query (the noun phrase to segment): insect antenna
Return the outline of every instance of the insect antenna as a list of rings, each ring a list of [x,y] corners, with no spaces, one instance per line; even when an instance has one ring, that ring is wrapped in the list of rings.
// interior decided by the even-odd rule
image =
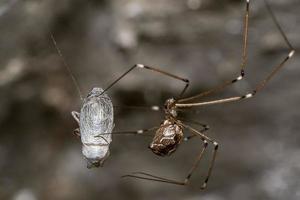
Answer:
[[[51,34],[51,38],[56,50],[58,54],[62,60],[64,65],[68,72],[68,73],[72,80],[76,88],[78,94],[81,100],[82,102],[83,100],[82,92],[81,91],[78,83],[70,68],[62,54],[60,48],[59,48],[55,39],[53,35],[54,34]]]

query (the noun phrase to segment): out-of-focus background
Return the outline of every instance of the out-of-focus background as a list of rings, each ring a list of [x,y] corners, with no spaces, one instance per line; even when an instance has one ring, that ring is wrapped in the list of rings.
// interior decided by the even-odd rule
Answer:
[[[93,86],[106,87],[136,62],[154,66],[189,79],[191,83],[187,96],[206,90],[238,75],[242,43],[242,22],[246,1],[218,0],[88,0],[42,0],[1,0],[0,8],[0,192],[0,199],[26,200],[109,199],[203,200],[300,199],[300,138],[299,134],[300,70],[297,54],[260,94],[254,98],[244,101],[189,110],[183,117],[208,124],[211,128],[207,134],[219,142],[220,146],[213,174],[206,191],[200,190],[211,157],[210,148],[191,180],[191,186],[184,187],[160,183],[120,178],[120,176],[135,171],[143,171],[174,179],[184,179],[202,145],[201,140],[195,139],[181,145],[175,154],[168,158],[160,158],[147,149],[152,137],[114,135],[110,156],[103,168],[88,169],[81,153],[81,141],[71,133],[78,126],[70,115],[71,110],[80,110],[81,102],[70,77],[51,41],[50,34],[54,35],[65,59],[73,72],[85,96]],[[249,40],[249,57],[245,80],[223,91],[205,99],[213,99],[246,93],[288,54],[288,49],[267,12],[262,1],[251,1]],[[177,95],[183,86],[181,82],[143,70],[137,69],[108,91],[115,105],[162,105],[166,98]],[[300,0],[271,0],[273,9],[289,39],[296,49],[300,46],[299,34],[300,30]],[[140,110],[115,109],[115,131],[148,128],[159,124],[163,115],[152,111]]]

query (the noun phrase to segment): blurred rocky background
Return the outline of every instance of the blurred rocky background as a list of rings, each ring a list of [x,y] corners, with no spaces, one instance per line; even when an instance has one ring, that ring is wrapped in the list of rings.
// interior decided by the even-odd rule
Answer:
[[[186,96],[198,93],[237,76],[241,59],[242,23],[245,1],[231,0],[77,0],[1,0],[0,5],[0,183],[0,199],[27,200],[115,199],[196,200],[224,200],[281,199],[300,200],[300,139],[299,132],[300,68],[297,54],[256,98],[239,102],[192,109],[185,112],[184,117],[208,124],[211,128],[207,134],[219,142],[220,147],[212,177],[205,192],[199,189],[205,176],[211,154],[208,152],[191,180],[192,186],[183,187],[160,183],[120,178],[120,176],[135,171],[143,171],[174,179],[184,179],[202,145],[201,141],[195,138],[188,143],[183,143],[170,158],[158,158],[147,148],[152,137],[115,135],[111,147],[111,155],[103,168],[89,170],[81,153],[81,141],[71,133],[77,126],[69,111],[80,109],[81,102],[70,77],[49,36],[53,34],[84,95],[94,86],[105,87],[135,63],[148,64],[187,78],[192,82]],[[261,1],[251,1],[249,57],[245,80],[223,91],[205,99],[213,99],[246,93],[287,55],[288,50]],[[182,83],[150,72],[137,69],[108,91],[115,105],[162,105],[165,99],[177,95],[183,86]],[[291,42],[297,50],[300,44],[299,34],[300,30],[300,0],[272,0],[271,5]],[[160,124],[163,114],[141,109],[115,109],[115,131],[147,128]]]

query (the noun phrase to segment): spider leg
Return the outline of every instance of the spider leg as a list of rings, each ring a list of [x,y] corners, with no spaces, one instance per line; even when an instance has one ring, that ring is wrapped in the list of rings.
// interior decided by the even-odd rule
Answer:
[[[181,108],[186,108],[203,106],[210,105],[225,103],[230,102],[239,101],[239,100],[251,98],[265,87],[266,85],[274,76],[295,53],[295,50],[290,50],[289,54],[285,58],[279,65],[275,66],[275,67],[267,77],[257,84],[254,90],[253,91],[241,96],[237,96],[226,98],[209,101],[196,103],[190,103],[176,104],[176,107]]]
[[[202,97],[206,96],[221,90],[228,86],[233,84],[241,80],[242,80],[245,75],[245,73],[244,69],[246,65],[247,61],[247,57],[248,53],[247,51],[248,47],[248,36],[249,16],[249,10],[250,4],[249,0],[246,0],[246,8],[244,16],[243,35],[242,57],[242,60],[240,66],[240,75],[234,79],[232,80],[227,81],[209,90],[193,96],[191,97],[180,99],[177,102],[181,103],[184,102],[190,101]]]
[[[264,2],[269,13],[272,19],[280,33],[284,39],[286,43],[289,47],[290,49],[294,49],[287,37],[280,25],[277,19],[274,14],[270,5],[267,0],[264,0]]]
[[[208,144],[207,141],[213,144],[214,146],[213,154],[210,163],[207,175],[204,182],[201,187],[201,189],[205,189],[207,186],[207,184],[211,175],[214,165],[218,149],[219,145],[218,144],[215,140],[212,139],[195,129],[187,125],[183,124],[182,124],[184,127],[188,129],[197,136],[199,136],[204,142],[205,149]],[[198,165],[202,157],[202,156],[200,153],[195,162],[193,166],[190,171],[189,176],[186,178],[190,177]]]
[[[112,107],[115,107],[113,108],[120,109],[129,109],[144,110],[148,110],[155,111],[159,112],[163,110],[162,107],[155,105],[150,106],[146,105],[140,106],[135,106],[119,105],[121,106],[117,105]]]
[[[146,129],[132,130],[126,131],[122,131],[107,133],[102,133],[98,135],[94,136],[95,137],[102,137],[100,136],[110,134],[117,135],[126,135],[128,134],[137,135],[150,136],[148,135],[143,135],[146,133],[157,130],[159,127],[155,127],[157,126],[150,128]],[[165,125],[161,125],[160,127],[164,127],[168,126],[167,124]]]
[[[279,64],[274,67],[272,71],[268,74],[266,78],[259,82],[255,87],[253,91],[241,96],[237,96],[226,98],[209,101],[196,103],[177,103],[176,106],[178,108],[186,108],[204,106],[209,105],[220,104],[224,103],[237,101],[245,99],[251,98],[265,87],[270,80],[274,77],[281,68],[283,68],[287,61],[294,55],[295,51],[292,46],[289,46],[290,44],[289,42],[288,45],[291,49],[290,50],[288,54]]]
[[[132,130],[126,131],[122,131],[107,133],[102,133],[98,135],[94,136],[95,137],[102,137],[102,135],[112,134],[113,135],[125,135],[129,134],[134,135],[144,135],[144,134],[155,130],[159,128],[157,127],[151,127],[153,128],[146,129]]]
[[[181,185],[188,185],[191,177],[193,173],[198,166],[202,158],[207,147],[209,142],[213,143],[215,146],[214,155],[213,153],[213,158],[210,164],[208,173],[204,182],[201,188],[201,189],[205,189],[208,181],[211,174],[214,163],[216,157],[216,153],[218,146],[218,144],[213,140],[206,136],[200,132],[188,126],[181,123],[184,127],[190,130],[195,135],[200,137],[204,143],[203,147],[196,158],[193,165],[189,171],[187,175],[183,181],[179,181],[165,178],[147,173],[143,172],[136,172],[122,176],[122,178],[134,178],[146,180],[154,181],[172,184]]]
[[[110,89],[113,86],[129,73],[136,68],[145,69],[151,71],[156,72],[169,77],[173,78],[177,80],[183,81],[185,84],[185,86],[181,92],[179,96],[179,98],[181,98],[187,89],[189,85],[189,80],[178,76],[162,70],[154,67],[148,66],[141,64],[136,64],[133,66],[114,81],[103,91],[103,93]]]
[[[266,85],[277,73],[281,68],[283,68],[287,61],[291,58],[292,58],[295,53],[295,49],[294,48],[291,44],[288,39],[275,16],[267,0],[264,0],[266,6],[269,13],[270,14],[273,21],[280,33],[289,48],[289,52],[287,56],[277,65],[275,65],[275,66],[269,75],[256,85],[256,86],[253,91],[244,95],[221,99],[211,101],[195,103],[179,103],[185,101],[194,99],[194,98],[178,100],[176,106],[178,108],[186,108],[200,106],[210,105],[223,103],[237,101],[244,99],[253,97],[256,93],[263,89]],[[247,10],[245,20],[245,27],[248,27],[248,23],[249,7],[249,0],[247,0]],[[213,92],[219,90],[219,88],[224,88],[221,86],[211,90]],[[244,44],[246,44],[247,38],[247,33],[245,37],[244,35]],[[245,60],[247,54],[243,53],[244,57],[243,60]],[[248,28],[243,28],[245,29],[244,34],[246,33]],[[205,92],[201,96],[206,95]],[[209,95],[212,92],[208,91]],[[199,97],[197,94],[197,98]],[[242,51],[245,52],[247,51]],[[235,82],[237,81],[232,81]]]
[[[202,127],[201,131],[200,129],[199,132],[203,133],[209,130],[210,127],[206,124],[200,123],[200,122],[188,119],[189,120],[185,119],[179,118],[179,120],[185,122],[185,123],[189,123],[197,125]],[[196,136],[194,133],[193,135],[187,136],[184,138],[184,141],[187,141],[195,137]]]
[[[198,156],[193,165],[193,166],[184,180],[185,181],[179,181],[165,178],[147,173],[143,172],[134,172],[131,174],[125,175],[121,177],[123,178],[134,178],[147,180],[161,182],[172,184],[181,185],[188,185],[189,183],[189,181],[193,172],[197,166],[203,155],[208,143],[204,139],[204,146]]]
[[[161,177],[146,173],[142,172],[134,172],[131,174],[129,174],[121,176],[121,178],[133,178],[145,180],[160,182],[172,184],[181,185],[186,185],[186,183],[174,180]],[[138,174],[140,175],[135,175]]]

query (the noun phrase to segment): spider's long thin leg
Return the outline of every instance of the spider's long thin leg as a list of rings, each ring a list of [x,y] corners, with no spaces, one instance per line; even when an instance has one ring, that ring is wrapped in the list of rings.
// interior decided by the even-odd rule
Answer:
[[[198,125],[199,126],[203,128],[199,130],[199,132],[204,133],[210,129],[209,125],[201,123],[197,121],[189,119],[177,118],[181,121],[186,123]],[[184,141],[187,141],[195,137],[196,136],[198,135],[194,134],[193,135],[187,136],[184,138]]]
[[[256,94],[263,89],[266,85],[277,73],[295,53],[295,50],[284,33],[277,20],[270,6],[267,2],[266,0],[264,0],[264,1],[269,12],[271,16],[271,17],[280,33],[284,39],[284,40],[289,48],[289,52],[287,56],[277,65],[273,68],[273,70],[269,73],[267,77],[257,84],[252,92],[246,94],[241,96],[236,96],[228,98],[221,99],[204,102],[194,103],[180,103],[176,104],[176,107],[180,108],[184,108],[200,106],[204,106],[208,105],[219,104],[228,102],[232,102],[253,97]]]
[[[232,80],[227,81],[207,91],[201,93],[197,95],[186,98],[180,99],[177,102],[181,103],[189,101],[200,98],[221,90],[225,88],[225,87],[235,83],[243,79],[245,73],[244,69],[246,65],[248,52],[247,53],[248,45],[248,34],[249,18],[249,14],[250,0],[246,0],[246,8],[244,16],[243,35],[242,55],[242,60],[240,66],[240,75],[234,79]]]
[[[114,81],[103,91],[103,93],[108,90],[114,85],[133,70],[136,68],[146,69],[151,71],[156,72],[169,77],[173,78],[177,80],[183,81],[185,84],[185,86],[181,92],[178,98],[181,98],[187,89],[189,85],[189,80],[178,76],[162,70],[154,67],[148,66],[141,64],[136,64],[133,66]]]
[[[267,0],[264,0],[264,2],[269,13],[273,21],[280,33],[284,39],[286,43],[289,47],[289,49],[293,50],[294,49],[287,37],[280,25],[276,17],[275,16],[271,7]]]
[[[216,153],[218,148],[218,143],[213,140],[200,132],[186,125],[182,124],[185,128],[189,129],[194,134],[202,139],[204,143],[204,145],[200,152],[196,158],[193,165],[189,171],[184,181],[179,181],[165,178],[147,173],[143,172],[134,172],[134,173],[122,176],[123,177],[127,177],[154,181],[167,183],[179,185],[188,185],[191,177],[193,173],[198,166],[200,161],[201,160],[209,142],[213,143],[215,147],[212,161],[211,162],[209,169],[208,174],[202,186],[201,185],[201,189],[205,189],[208,181],[211,174],[214,163],[216,157]]]
[[[162,107],[155,105],[150,106],[146,105],[140,106],[133,106],[121,105],[117,105],[112,107],[115,107],[113,108],[120,109],[131,109],[142,110],[157,111],[158,111],[158,112],[163,110]]]
[[[143,172],[133,172],[135,173],[124,175],[123,174],[122,178],[133,178],[145,180],[160,182],[172,184],[181,185],[186,185],[186,183],[178,181],[165,178],[157,176]]]
[[[201,187],[201,189],[205,189],[206,187],[212,172],[214,165],[218,149],[219,146],[217,142],[214,140],[210,138],[202,133],[191,127],[184,124],[182,124],[184,127],[188,129],[197,136],[199,136],[202,140],[207,141],[208,141],[214,145],[213,155],[210,163],[207,175],[204,182]],[[189,175],[190,177],[198,165],[201,159],[200,154],[197,159],[195,161],[194,165],[191,170]]]
[[[98,135],[94,136],[95,137],[102,137],[102,135],[112,134],[113,135],[125,135],[129,134],[134,135],[143,135],[150,132],[155,130],[159,128],[157,127],[151,127],[153,128],[143,129],[135,130],[123,131],[119,131],[107,133],[102,133]]]
[[[122,176],[122,178],[135,178],[140,179],[166,183],[180,185],[188,185],[189,183],[189,181],[193,172],[196,168],[203,155],[206,148],[207,148],[207,144],[208,144],[206,140],[202,140],[204,141],[204,145],[202,149],[196,159],[193,165],[193,166],[184,180],[185,181],[181,181],[164,178],[159,176],[153,175],[149,173],[141,172],[136,172]]]
[[[256,85],[255,89],[251,92],[241,96],[237,96],[221,99],[214,100],[210,101],[195,103],[188,103],[176,104],[176,107],[181,108],[186,108],[203,106],[210,105],[225,103],[230,102],[239,101],[239,100],[251,98],[265,87],[266,85],[272,78],[284,65],[294,54],[295,52],[295,50],[291,50],[286,58],[278,65],[277,65],[267,77]]]

